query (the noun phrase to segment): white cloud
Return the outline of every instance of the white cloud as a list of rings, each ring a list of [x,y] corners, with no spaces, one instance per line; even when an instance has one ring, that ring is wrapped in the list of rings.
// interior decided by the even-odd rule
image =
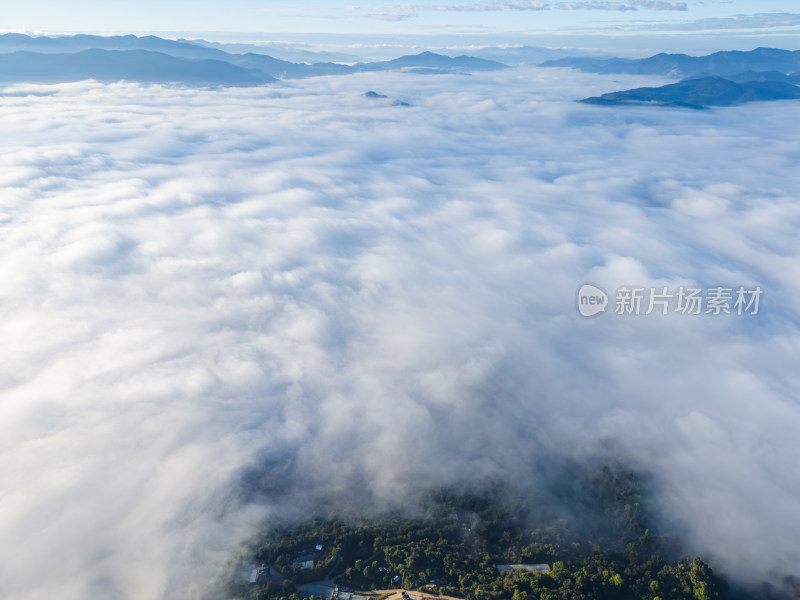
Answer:
[[[621,1],[594,0],[590,1],[568,2],[558,2],[553,4],[554,8],[569,10],[597,10],[620,11],[633,11],[640,9],[659,11],[684,11],[688,10],[687,4],[681,1],[651,0],[627,0]]]
[[[672,11],[672,10],[685,11],[689,9],[686,3],[681,1],[663,0],[630,0],[630,4],[638,8],[642,8],[650,10],[663,10]]]
[[[494,0],[486,2],[474,2],[455,4],[387,4],[371,6],[358,5],[350,7],[351,11],[361,16],[393,21],[408,20],[416,17],[422,12],[487,12],[510,11],[539,11],[555,9],[564,10],[573,10],[634,11],[640,9],[660,11],[684,11],[688,10],[686,3],[681,1],[649,0],[634,0],[612,1],[603,0],[570,2],[553,2],[538,0]]]
[[[456,4],[389,4],[370,6],[353,6],[350,10],[361,16],[393,21],[407,20],[418,17],[420,12],[487,12],[510,11],[539,11],[549,9],[551,3],[538,0],[495,0],[488,2],[476,2]]]
[[[709,17],[686,22],[643,25],[642,29],[677,31],[707,30],[711,31],[718,30],[722,31],[729,30],[756,30],[773,29],[779,32],[796,28],[800,23],[800,13],[757,13],[722,17]]]
[[[374,73],[253,89],[206,91],[85,83],[49,87],[18,86],[1,98],[0,331],[6,350],[0,372],[0,592],[18,600],[98,598],[195,598],[260,519],[285,507],[285,493],[352,495],[352,482],[364,482],[366,500],[401,501],[406,488],[484,476],[529,477],[537,458],[594,455],[609,444],[656,476],[664,516],[678,523],[691,547],[746,578],[789,572],[798,562],[797,362],[800,357],[797,175],[798,148],[792,128],[800,106],[786,102],[706,112],[584,106],[571,100],[655,81],[619,75],[608,79],[564,70],[519,69],[470,77]],[[575,291],[586,280],[602,285],[759,284],[765,288],[765,308],[757,318],[603,317],[584,322],[573,307]],[[361,96],[369,89],[412,103],[412,108],[375,104]]]
[[[621,11],[633,11],[637,9],[633,4],[626,2],[580,1],[582,2],[563,2],[558,4],[558,8],[564,10],[598,10]]]

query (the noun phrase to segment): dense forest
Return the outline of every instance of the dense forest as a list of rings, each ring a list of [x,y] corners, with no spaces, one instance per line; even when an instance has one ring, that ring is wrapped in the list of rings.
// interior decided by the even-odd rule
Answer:
[[[605,467],[590,471],[576,470],[561,480],[563,502],[553,509],[552,496],[546,505],[541,498],[496,486],[476,494],[445,490],[430,495],[422,510],[354,519],[333,513],[269,530],[250,558],[256,564],[271,566],[284,580],[230,586],[231,597],[252,600],[299,600],[301,584],[324,581],[354,590],[407,589],[474,600],[627,600],[713,600],[726,597],[727,585],[698,557],[681,557],[675,538],[655,531],[648,523],[640,480],[630,471]],[[514,569],[501,572],[497,565],[548,564],[547,574]]]

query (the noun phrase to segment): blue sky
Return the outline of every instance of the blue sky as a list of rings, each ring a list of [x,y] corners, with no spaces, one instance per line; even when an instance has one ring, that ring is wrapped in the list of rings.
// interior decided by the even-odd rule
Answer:
[[[4,7],[2,28],[7,31],[62,32],[211,32],[300,32],[372,34],[516,33],[603,34],[679,31],[751,31],[755,34],[773,32],[788,26],[795,32],[800,21],[800,7],[796,0],[430,0],[423,2],[408,2],[401,0],[343,0],[304,2],[253,0],[229,0],[225,3],[208,0],[140,0],[136,2],[81,0],[66,3],[61,0],[16,0]]]

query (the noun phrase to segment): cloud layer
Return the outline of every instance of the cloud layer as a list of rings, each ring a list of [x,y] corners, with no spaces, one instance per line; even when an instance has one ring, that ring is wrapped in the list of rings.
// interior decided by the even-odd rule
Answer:
[[[389,4],[370,6],[353,6],[350,10],[362,16],[394,21],[416,18],[422,12],[480,12],[561,10],[576,11],[635,11],[641,9],[659,11],[685,11],[689,9],[685,2],[668,0],[634,0],[614,1],[600,0],[569,2],[552,2],[540,0],[493,0],[489,1],[452,4],[426,4],[422,3],[404,4]]]
[[[0,375],[0,596],[17,600],[111,598],[144,600],[195,598],[225,563],[227,552],[284,504],[287,489],[295,502],[323,495],[402,504],[406,489],[493,477],[531,479],[540,460],[618,454],[653,473],[660,491],[662,518],[679,526],[691,548],[743,579],[790,573],[799,561],[800,464],[798,391],[800,266],[797,244],[800,146],[791,126],[800,116],[800,106],[787,102],[708,112],[590,107],[572,102],[610,89],[604,77],[559,70],[516,69],[473,77],[375,73],[309,80],[290,86],[208,91],[87,83],[9,88],[0,98],[3,136],[0,162],[0,331],[5,347]],[[758,317],[579,317],[574,294],[585,280],[603,286],[762,285],[766,292]],[[367,89],[411,103],[408,108],[363,98]],[[654,79],[614,76],[613,88],[659,83]]]

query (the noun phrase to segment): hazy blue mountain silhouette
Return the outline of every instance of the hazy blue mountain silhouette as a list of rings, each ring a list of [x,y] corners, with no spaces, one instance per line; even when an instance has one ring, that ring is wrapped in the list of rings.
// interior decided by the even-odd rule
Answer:
[[[508,65],[538,65],[545,61],[566,58],[607,56],[607,54],[597,51],[554,49],[526,45],[517,47],[500,47],[492,46],[470,50],[470,56],[496,61]],[[437,53],[455,57],[459,52],[444,48],[446,49],[436,50]]]
[[[691,79],[659,87],[647,87],[605,94],[601,96],[585,99],[581,102],[604,105],[651,104],[695,108],[730,106],[757,101],[768,101],[790,99],[800,99],[800,87],[781,81],[750,81],[739,83],[720,77],[704,77],[696,79]]]
[[[184,41],[169,40],[154,36],[137,36],[133,35],[115,36],[102,36],[82,34],[56,37],[37,36],[9,33],[0,36],[0,52],[5,53],[19,51],[27,51],[41,53],[75,53],[90,49],[117,50],[145,50],[163,53],[182,58],[226,60],[230,55],[224,51]]]
[[[315,70],[312,65],[276,59],[268,55],[250,52],[242,53],[232,53],[210,45],[187,40],[169,40],[154,36],[137,36],[133,35],[115,36],[80,35],[53,37],[40,36],[36,37],[19,34],[0,35],[0,53],[19,51],[27,51],[41,53],[59,53],[78,52],[89,49],[120,50],[144,50],[158,52],[181,58],[221,60],[243,66],[259,57],[263,57],[262,65],[269,69],[268,74],[290,72],[297,72],[299,76],[306,76]],[[322,72],[335,70],[327,65],[333,63],[322,63],[316,70]],[[347,65],[335,65],[343,68]]]
[[[452,57],[430,52],[424,52],[414,55],[407,55],[393,60],[368,63],[359,63],[356,68],[363,71],[389,70],[413,67],[423,67],[440,69],[447,72],[460,71],[492,71],[508,68],[504,64],[494,61],[464,55]]]
[[[194,40],[181,39],[175,40],[164,39],[156,36],[140,36],[130,35],[116,36],[78,35],[49,37],[10,33],[0,35],[0,52],[22,51],[64,53],[96,48],[111,50],[150,50],[187,58],[215,58],[226,61],[225,56],[251,54],[266,55],[265,49],[253,44],[215,43],[200,39]],[[598,52],[582,51],[573,51],[526,46],[512,48],[492,47],[480,48],[471,53],[471,57],[516,64],[538,64],[547,59],[596,55]],[[288,47],[281,49],[279,45],[273,45],[278,52],[282,51],[298,62],[310,64],[334,61],[355,62],[354,56],[341,53],[325,52],[315,52]],[[453,50],[437,50],[434,54],[458,58]],[[284,61],[291,59],[283,56]]]
[[[792,51],[768,48],[758,48],[749,52],[737,51],[724,51],[705,56],[697,57],[680,54],[659,54],[643,59],[634,59],[612,58],[604,59],[576,57],[544,61],[541,65],[547,67],[572,67],[586,72],[616,74],[622,73],[672,76],[684,78],[702,75],[726,77],[749,71],[775,71],[783,73],[794,73],[800,71],[800,51]]]
[[[360,59],[356,55],[340,52],[317,50],[311,50],[288,43],[271,42],[264,44],[228,42],[216,42],[200,39],[181,39],[179,41],[221,50],[231,54],[245,54],[249,53],[260,54],[267,54],[280,60],[309,64],[326,62],[349,63],[355,63]]]
[[[753,71],[751,70],[728,77],[731,81],[740,82],[758,82],[775,81],[795,84],[800,86],[800,73],[787,74],[777,71]]]
[[[98,49],[92,49],[74,53],[36,53],[24,51],[0,54],[0,81],[23,81],[49,83],[95,79],[101,81],[111,81],[126,80],[150,83],[184,83],[204,85],[244,86],[258,85],[274,81],[272,77],[259,71],[249,70],[224,61],[207,59],[199,60],[184,59],[161,53],[143,50],[113,51]]]
[[[466,56],[450,57],[429,52],[401,57],[395,60],[351,65],[329,62],[311,63],[296,63],[253,52],[241,54],[229,53],[218,48],[186,40],[169,40],[153,36],[109,36],[81,35],[48,37],[13,34],[0,35],[0,81],[17,81],[63,82],[90,78],[104,81],[125,79],[134,81],[199,83],[213,85],[255,85],[281,79],[301,78],[325,75],[343,75],[359,71],[424,68],[433,73],[484,71],[506,68],[502,63]]]
[[[267,55],[249,53],[242,55],[228,55],[228,61],[238,66],[250,69],[256,69],[279,79],[288,78],[301,78],[325,75],[342,75],[352,73],[356,71],[355,67],[334,63],[317,63],[313,64],[295,63],[274,58]]]
[[[390,100],[388,96],[378,93],[374,91],[369,91],[363,94],[363,96],[371,100]],[[410,104],[404,101],[395,100],[391,100],[391,104],[394,106],[407,107],[411,106]]]

